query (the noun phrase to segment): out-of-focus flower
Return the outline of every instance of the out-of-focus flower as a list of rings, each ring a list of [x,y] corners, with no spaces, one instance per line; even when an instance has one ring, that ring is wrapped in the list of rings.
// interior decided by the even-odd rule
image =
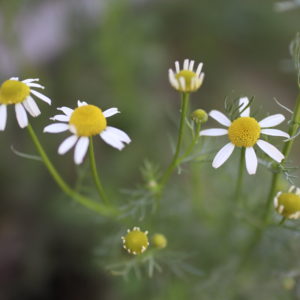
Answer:
[[[139,227],[133,227],[132,231],[128,229],[126,235],[121,237],[121,238],[123,242],[123,248],[127,250],[128,253],[136,255],[141,254],[147,249],[149,245],[148,236],[148,231],[142,232]]]

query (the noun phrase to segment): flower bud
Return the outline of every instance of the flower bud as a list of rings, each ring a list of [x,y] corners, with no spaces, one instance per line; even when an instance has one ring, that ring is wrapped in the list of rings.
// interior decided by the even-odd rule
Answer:
[[[208,118],[208,114],[204,110],[200,109],[197,109],[191,114],[191,118],[194,122],[199,123],[203,123],[207,122]]]
[[[121,238],[123,242],[123,248],[127,250],[128,253],[136,255],[142,253],[148,248],[149,244],[148,237],[147,238],[148,232],[149,231],[142,232],[139,227],[133,227],[133,229],[131,232],[128,228],[127,233],[127,235]]]
[[[154,247],[161,249],[165,248],[167,245],[167,241],[166,237],[163,234],[157,233],[152,236],[152,243]]]

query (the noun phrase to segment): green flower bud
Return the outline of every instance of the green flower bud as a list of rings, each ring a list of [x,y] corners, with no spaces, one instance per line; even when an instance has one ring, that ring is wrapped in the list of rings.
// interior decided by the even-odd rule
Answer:
[[[153,235],[152,239],[152,243],[154,247],[161,249],[165,248],[167,245],[167,241],[166,237],[163,234],[157,233]]]
[[[191,114],[191,118],[194,122],[199,123],[203,123],[207,122],[208,118],[208,114],[206,113],[207,112],[201,109],[198,109],[192,112],[194,113]]]

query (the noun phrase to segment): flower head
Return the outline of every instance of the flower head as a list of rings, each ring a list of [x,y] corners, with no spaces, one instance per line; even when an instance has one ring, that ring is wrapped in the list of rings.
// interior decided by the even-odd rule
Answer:
[[[244,97],[239,100],[240,117],[231,122],[224,114],[216,110],[212,110],[208,115],[227,128],[217,128],[207,129],[200,132],[200,136],[219,136],[228,135],[229,142],[216,154],[212,165],[214,168],[218,168],[225,163],[232,153],[235,147],[244,147],[245,151],[246,167],[249,174],[255,174],[256,172],[258,162],[254,147],[256,145],[269,156],[277,162],[281,162],[284,158],[283,154],[279,150],[269,143],[261,139],[261,135],[278,136],[289,138],[289,136],[286,132],[276,129],[269,129],[269,127],[273,127],[282,123],[286,118],[281,114],[271,115],[258,122],[255,118],[250,117],[250,110],[248,98]]]
[[[175,72],[171,69],[169,69],[169,80],[171,85],[177,90],[181,92],[193,92],[198,90],[202,84],[204,77],[204,73],[201,73],[203,63],[199,63],[199,64],[195,72],[193,71],[195,62],[193,60],[189,61],[189,59],[185,59],[183,64],[183,68],[181,69],[178,61],[175,62]]]
[[[148,237],[147,238],[148,232],[148,231],[142,232],[139,227],[133,227],[133,229],[131,232],[128,228],[127,233],[124,237],[121,237],[121,238],[123,242],[123,248],[127,250],[127,252],[135,255],[140,254],[141,254],[148,248],[149,244]]]
[[[296,186],[291,186],[288,192],[287,193],[279,192],[277,194],[274,199],[274,206],[278,213],[282,215],[284,217],[291,219],[296,219],[300,218],[300,189],[295,187]]]
[[[15,111],[17,120],[20,127],[24,128],[28,126],[28,120],[26,110],[32,117],[37,117],[41,113],[35,101],[32,96],[35,96],[41,100],[51,105],[51,100],[47,97],[39,92],[32,88],[39,88],[43,89],[45,88],[41,85],[35,82],[40,80],[38,79],[26,79],[20,82],[17,76],[3,82],[0,88],[0,131],[4,131],[6,126],[7,118],[7,106],[11,105],[15,105]]]
[[[59,123],[55,123],[47,126],[44,128],[44,132],[53,133],[60,133],[68,130],[73,134],[62,142],[58,149],[58,153],[62,155],[69,151],[75,144],[74,160],[76,164],[81,164],[89,146],[89,137],[99,135],[106,143],[119,150],[123,149],[125,145],[131,142],[129,136],[121,130],[107,125],[107,118],[116,114],[119,113],[118,108],[111,108],[102,112],[102,110],[96,106],[90,105],[85,102],[78,101],[78,107],[73,110],[73,109],[66,107],[56,108],[64,113],[50,118],[54,121],[59,121]]]
[[[167,240],[165,236],[165,235],[158,233],[157,233],[152,236],[152,242],[153,246],[154,246],[159,249],[162,249],[166,247],[167,245]]]
[[[208,115],[205,110],[201,109],[197,109],[193,111],[191,115],[191,118],[194,122],[199,123],[206,123],[208,119]]]

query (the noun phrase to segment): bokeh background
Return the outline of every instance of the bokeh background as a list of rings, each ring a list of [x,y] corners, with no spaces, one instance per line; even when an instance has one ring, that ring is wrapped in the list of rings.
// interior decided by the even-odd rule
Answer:
[[[133,188],[141,182],[140,168],[146,158],[164,167],[169,163],[171,150],[170,140],[176,136],[180,101],[179,96],[168,84],[167,69],[174,66],[174,61],[189,58],[204,62],[205,81],[202,88],[192,96],[191,108],[223,109],[224,97],[255,96],[255,106],[264,113],[275,113],[280,110],[273,98],[292,108],[298,92],[295,73],[290,59],[288,47],[300,27],[299,9],[280,13],[274,9],[275,1],[146,0],[10,0],[0,2],[0,76],[1,82],[12,76],[23,78],[39,78],[46,87],[45,94],[54,100],[52,107],[40,102],[41,116],[31,121],[48,153],[70,184],[91,184],[86,164],[79,168],[74,166],[71,152],[61,158],[57,154],[57,148],[64,136],[43,134],[42,129],[60,106],[74,107],[78,99],[106,108],[118,107],[122,113],[111,120],[112,124],[128,132],[133,141],[124,151],[118,152],[99,140],[95,142],[99,169],[108,193],[120,203],[126,198],[121,189]],[[278,234],[271,231],[258,252],[258,259],[252,261],[252,268],[241,278],[234,278],[231,263],[239,251],[238,241],[243,240],[244,232],[237,231],[229,240],[222,230],[222,214],[234,188],[234,177],[237,170],[233,162],[219,171],[212,170],[210,164],[192,166],[192,177],[186,171],[180,176],[174,176],[160,213],[141,220],[132,216],[117,224],[101,218],[75,205],[61,193],[41,163],[17,156],[11,149],[34,155],[35,150],[26,131],[17,127],[13,110],[9,109],[7,129],[1,133],[0,184],[0,299],[146,299],[270,299],[300,299],[296,284],[281,284],[286,273],[294,271],[299,260],[296,254],[299,249],[298,236],[286,234],[278,242]],[[190,264],[204,273],[181,276],[171,273],[167,267],[151,279],[144,275],[139,279],[132,273],[127,280],[110,274],[105,267],[105,261],[111,252],[122,256],[120,237],[133,224],[153,232],[158,231],[167,234],[170,248],[192,256]],[[261,166],[257,178],[246,177],[247,193],[244,197],[249,201],[267,193],[270,176]],[[190,207],[200,199],[202,203],[198,213]],[[293,158],[297,161],[297,150]]]

